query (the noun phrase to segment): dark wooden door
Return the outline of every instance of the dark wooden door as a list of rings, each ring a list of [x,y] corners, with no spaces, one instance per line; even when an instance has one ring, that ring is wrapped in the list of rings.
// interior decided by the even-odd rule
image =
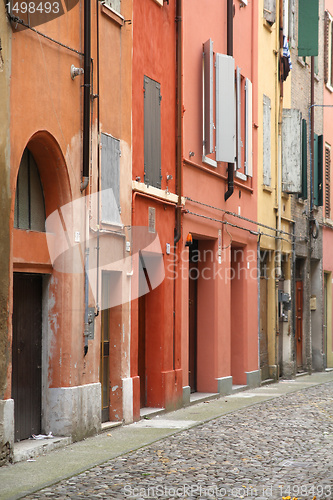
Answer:
[[[138,335],[138,374],[140,378],[140,408],[145,407],[147,402],[147,396],[146,383],[147,379],[146,372],[146,295],[141,295],[138,300],[139,304],[139,308]]]
[[[279,374],[280,378],[283,374],[283,309],[282,302],[278,302],[279,326],[278,339],[278,358]],[[280,279],[278,283],[278,290],[279,290],[283,292],[284,290],[284,280]]]
[[[197,293],[198,271],[197,255],[198,243],[195,239],[190,250],[189,275],[189,383],[192,393],[197,391]]]
[[[266,277],[261,277],[260,280],[260,367],[263,374],[263,378],[268,378],[268,347],[267,324],[267,285],[268,281]]]
[[[303,340],[303,283],[301,280],[297,280],[296,283],[296,355],[297,369],[300,370],[303,368],[302,350],[303,348],[302,344]]]
[[[42,277],[38,275],[14,273],[13,294],[13,333],[12,356],[12,397],[14,401],[15,435],[15,440],[17,441],[29,438],[32,434],[39,434],[41,430],[41,358],[42,336]]]
[[[110,277],[107,272],[102,272],[102,303],[101,324],[101,328],[100,373],[101,392],[102,412],[102,422],[106,422],[110,420],[109,411],[110,404],[109,383],[110,385],[109,368],[110,343],[109,339],[110,335]]]

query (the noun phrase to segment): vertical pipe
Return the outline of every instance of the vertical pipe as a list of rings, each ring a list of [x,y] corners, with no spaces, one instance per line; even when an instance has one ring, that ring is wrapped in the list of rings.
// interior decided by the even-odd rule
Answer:
[[[227,55],[233,56],[233,0],[227,0]],[[234,163],[228,163],[228,189],[225,193],[225,202],[230,198],[234,191]]]
[[[314,147],[314,56],[311,56],[311,92],[310,101],[311,99],[310,106],[310,131],[311,129],[310,136],[310,164],[311,186],[311,192],[310,215],[310,223],[313,216],[314,194],[314,163],[313,159]]]
[[[90,0],[84,0],[84,96],[83,119],[83,166],[81,187],[81,191],[85,190],[89,183],[90,145],[90,111],[91,89],[91,84],[90,80],[91,76],[91,5]],[[86,238],[85,261],[85,280],[84,284],[85,290],[85,306],[84,321],[85,325],[84,332],[84,357],[88,351],[88,312],[89,290],[88,271],[89,273],[89,247],[86,245],[89,237],[89,219],[87,215],[86,220],[86,233],[88,233]],[[86,213],[88,213],[87,199],[86,201]]]
[[[90,80],[91,76],[91,5],[90,0],[84,0],[84,92],[83,123],[83,167],[82,174],[81,191],[85,190],[89,182],[89,159],[90,127],[90,111],[91,89],[91,84]]]
[[[177,74],[176,81],[176,103],[177,129],[176,152],[176,188],[178,196],[178,203],[176,209],[176,223],[174,233],[174,261],[173,266],[174,270],[173,295],[173,371],[176,367],[176,280],[176,276],[177,244],[181,237],[181,207],[182,185],[182,0],[176,0],[176,70]]]

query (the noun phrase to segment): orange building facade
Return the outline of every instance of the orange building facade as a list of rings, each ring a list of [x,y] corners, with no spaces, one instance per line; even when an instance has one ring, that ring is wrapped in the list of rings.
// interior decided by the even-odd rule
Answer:
[[[131,220],[131,74],[132,26],[128,21],[132,16],[132,0],[104,4],[75,2],[69,10],[35,25],[36,31],[30,30],[23,15],[23,23],[8,19],[6,26],[11,33],[10,134],[10,182],[12,195],[9,227],[11,252],[10,256],[8,342],[1,426],[5,431],[5,442],[11,456],[13,442],[41,433],[70,436],[74,441],[99,431],[102,421],[118,420],[131,421],[133,417],[129,365],[129,306],[130,296],[127,233]]]

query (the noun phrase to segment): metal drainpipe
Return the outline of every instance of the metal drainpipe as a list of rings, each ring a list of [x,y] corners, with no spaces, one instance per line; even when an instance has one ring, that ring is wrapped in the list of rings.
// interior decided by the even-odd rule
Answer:
[[[84,0],[84,96],[83,119],[83,166],[81,187],[81,191],[84,191],[88,185],[89,181],[89,166],[90,122],[90,112],[91,90],[91,84],[90,80],[91,76],[91,4],[90,0]]]
[[[177,244],[181,237],[181,206],[182,184],[182,101],[182,0],[176,0],[176,30],[177,34],[176,41],[176,57],[177,79],[176,83],[177,101],[177,129],[176,152],[176,188],[178,196],[178,203],[176,209],[176,222],[174,232],[174,257],[173,268],[174,272],[173,283],[173,371],[176,367],[176,264],[177,258],[176,254],[177,250]]]
[[[90,0],[84,0],[84,96],[83,119],[83,166],[81,188],[81,192],[87,188],[89,181],[90,145],[90,116],[91,94],[91,9],[91,4]],[[89,268],[89,248],[86,242],[85,257],[85,306],[84,321],[85,325],[84,332],[84,357],[88,351],[88,312],[89,290],[88,272]],[[88,217],[86,220],[86,231],[89,238],[89,231],[88,229],[89,221]],[[86,205],[86,211],[89,209]]]
[[[233,56],[233,0],[227,0],[227,55]],[[225,193],[225,202],[230,198],[234,191],[234,163],[228,163],[228,189]]]

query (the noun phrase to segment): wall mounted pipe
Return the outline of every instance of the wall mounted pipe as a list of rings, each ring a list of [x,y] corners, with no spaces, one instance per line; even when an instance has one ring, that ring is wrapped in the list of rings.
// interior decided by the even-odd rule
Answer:
[[[87,188],[89,181],[90,137],[90,120],[91,86],[91,0],[84,0],[84,90],[83,123],[83,163],[81,189],[82,192]]]

